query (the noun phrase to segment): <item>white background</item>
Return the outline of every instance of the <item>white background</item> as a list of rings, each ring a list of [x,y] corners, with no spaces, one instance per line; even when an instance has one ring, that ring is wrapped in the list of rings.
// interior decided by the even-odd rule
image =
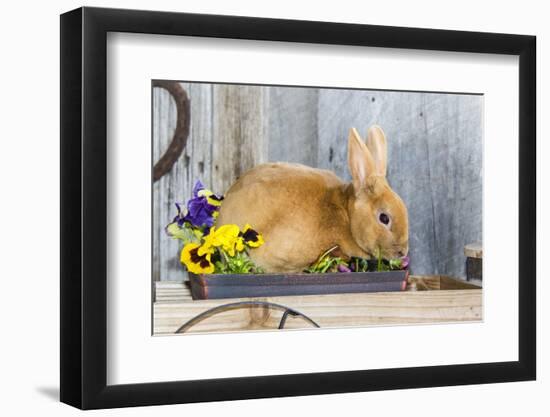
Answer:
[[[111,34],[108,39],[108,243],[108,384],[119,384],[261,375],[507,361],[517,361],[517,258],[502,262],[502,253],[517,253],[518,210],[510,201],[517,201],[518,155],[518,58],[512,56],[393,50],[374,48],[327,46],[234,40],[211,40],[128,34]],[[181,337],[150,337],[150,288],[151,254],[150,170],[143,170],[151,161],[150,79],[178,79],[284,84],[367,87],[426,91],[484,92],[484,110],[483,200],[484,274],[483,322],[474,324],[457,323],[421,326],[385,326],[337,330],[216,334]],[[199,352],[210,359],[208,368],[199,361],[174,361],[182,353]],[[502,223],[507,224],[507,236],[502,236]],[[280,355],[290,347],[292,355]],[[223,72],[218,64],[223,61]]]
[[[59,87],[58,14],[81,4],[69,1],[61,1],[56,4],[26,3],[4,5],[2,16],[2,86],[1,95],[2,145],[0,170],[4,200],[0,210],[0,229],[2,233],[2,277],[5,283],[0,309],[3,333],[0,360],[2,395],[0,407],[6,415],[31,414],[72,415],[77,411],[56,402],[58,387],[58,346],[59,200],[58,93]],[[230,2],[204,0],[187,4],[175,1],[135,1],[87,2],[88,5],[229,14],[235,14],[394,25],[536,34],[538,38],[538,57],[539,181],[539,213],[550,211],[549,190],[543,191],[550,169],[543,161],[548,158],[548,147],[541,139],[548,134],[548,122],[541,119],[550,93],[548,85],[540,76],[548,69],[550,29],[547,25],[543,2],[523,1],[509,7],[503,2],[464,1],[447,4],[436,2],[412,2],[374,3],[343,1],[326,5],[292,1],[260,2],[234,0]],[[310,397],[104,411],[93,414],[160,415],[249,415],[304,414],[333,415],[344,410],[346,415],[480,415],[484,413],[507,415],[547,415],[550,408],[544,394],[550,390],[550,367],[546,358],[550,343],[549,304],[543,303],[550,286],[539,271],[539,334],[539,378],[537,382],[336,395]],[[549,250],[550,221],[539,214],[539,259]]]

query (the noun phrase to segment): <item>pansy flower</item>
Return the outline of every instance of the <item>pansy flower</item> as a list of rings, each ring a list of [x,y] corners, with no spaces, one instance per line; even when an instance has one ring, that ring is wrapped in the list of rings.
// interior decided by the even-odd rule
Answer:
[[[187,206],[188,211],[184,219],[193,225],[193,226],[200,227],[204,226],[211,227],[213,224],[223,198],[204,188],[203,184],[199,181],[197,181],[193,190],[193,198],[188,201]]]
[[[224,225],[215,231],[215,238],[217,246],[221,246],[224,251],[226,251],[232,258],[235,254],[235,250],[238,240],[240,232],[238,226],[232,224]]]
[[[243,231],[238,234],[246,244],[252,248],[256,248],[264,244],[264,240],[261,234],[256,231],[248,224],[246,224]]]
[[[214,265],[211,261],[211,257],[209,253],[199,255],[198,251],[201,245],[194,243],[190,243],[185,245],[181,252],[180,261],[187,267],[188,271],[193,273],[200,274],[210,274],[214,272]]]
[[[223,196],[216,195],[216,194],[209,190],[204,188],[204,187],[200,181],[197,181],[194,188],[194,197],[206,197],[209,204],[217,207],[221,206],[221,201],[223,200]]]
[[[180,203],[175,203],[178,212],[176,216],[174,217],[173,222],[173,223],[177,223],[178,226],[183,227],[184,224],[186,220],[186,217],[188,213],[187,209],[184,207],[182,208]]]
[[[217,245],[215,234],[216,230],[216,226],[212,226],[214,227],[210,228],[209,233],[204,236],[203,243],[198,250],[198,255],[213,254],[214,252],[214,248],[220,245]]]
[[[352,269],[349,267],[343,264],[338,264],[337,269],[338,272],[347,273],[352,272]]]
[[[173,220],[165,229],[168,235],[183,242],[183,248],[180,253],[180,260],[190,273],[202,274],[221,273],[240,273],[263,272],[250,260],[247,248],[257,248],[264,243],[263,237],[248,224],[241,231],[236,224],[227,224],[218,227],[214,225],[222,203],[223,196],[217,195],[205,188],[201,182],[197,181],[193,189],[193,196],[186,204],[176,203],[177,213]]]
[[[173,238],[182,240],[183,242],[187,243],[195,241],[200,240],[202,236],[201,230],[194,230],[186,226],[186,220],[187,210],[178,203],[175,203],[178,213],[174,218],[172,222],[165,227],[165,231],[167,235]],[[200,234],[196,233],[199,232]]]
[[[199,248],[198,255],[208,254],[206,253],[212,254],[215,247],[221,247],[229,256],[233,257],[235,254],[235,249],[238,251],[242,251],[244,247],[241,242],[239,246],[240,236],[239,227],[233,224],[228,225],[224,225],[218,228],[214,226],[210,229],[210,233],[204,237],[203,245]]]
[[[411,259],[407,256],[403,256],[405,257],[396,258],[388,260],[388,262],[390,270],[407,270]]]

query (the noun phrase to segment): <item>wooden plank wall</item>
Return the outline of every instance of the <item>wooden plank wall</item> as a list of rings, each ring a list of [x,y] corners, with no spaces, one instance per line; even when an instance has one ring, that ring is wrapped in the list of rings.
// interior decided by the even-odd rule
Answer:
[[[258,163],[283,160],[331,169],[343,178],[350,179],[347,167],[347,132],[354,125],[364,136],[369,126],[376,123],[382,126],[388,138],[389,156],[388,177],[391,184],[407,204],[409,210],[411,270],[416,274],[442,274],[465,278],[465,259],[462,247],[468,243],[482,240],[482,198],[483,96],[469,95],[253,86],[246,86],[181,83],[191,100],[191,128],[186,149],[170,173],[154,184],[153,253],[153,279],[158,280],[182,280],[186,277],[178,261],[178,245],[164,234],[163,228],[175,214],[174,201],[185,201],[191,194],[193,183],[199,178],[216,192],[224,192],[240,174]],[[175,105],[167,92],[157,87],[153,92],[153,157],[156,162],[171,139],[176,120]]]

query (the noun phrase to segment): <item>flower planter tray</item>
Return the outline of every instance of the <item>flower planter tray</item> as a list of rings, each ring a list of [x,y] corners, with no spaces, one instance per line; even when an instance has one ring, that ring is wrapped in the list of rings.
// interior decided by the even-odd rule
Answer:
[[[189,276],[192,298],[196,300],[235,298],[262,297],[311,295],[381,292],[403,291],[407,284],[408,271],[404,270],[383,272],[335,273],[312,274],[263,274],[257,275],[211,274],[198,275],[190,273]]]

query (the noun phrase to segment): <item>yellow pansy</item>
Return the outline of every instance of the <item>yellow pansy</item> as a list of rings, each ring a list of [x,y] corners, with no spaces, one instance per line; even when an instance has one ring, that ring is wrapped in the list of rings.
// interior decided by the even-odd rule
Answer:
[[[245,248],[244,241],[242,237],[240,235],[242,234],[240,233],[238,238],[237,239],[235,247],[238,252],[240,252],[244,250]]]
[[[265,243],[263,237],[248,224],[246,224],[243,231],[240,235],[244,241],[247,245],[253,248],[257,248]]]
[[[207,253],[212,254],[214,253],[214,247],[221,246],[217,243],[215,234],[216,228],[214,225],[210,230],[208,235],[204,236],[203,244],[202,244],[198,250],[198,254],[202,256],[203,255]]]
[[[214,235],[214,246],[221,246],[223,250],[227,252],[230,257],[235,256],[235,248],[239,235],[239,227],[233,224],[224,225],[215,230]]]
[[[221,206],[221,201],[222,203],[223,197],[218,196],[211,191],[207,189],[202,189],[197,192],[198,197],[206,197],[207,199],[208,204],[218,207]]]
[[[181,252],[180,261],[187,267],[188,271],[193,273],[200,274],[210,274],[214,272],[214,266],[210,260],[210,252],[203,255],[199,255],[198,251],[200,246],[199,244],[194,243],[190,243],[185,245]]]
[[[214,226],[211,228],[209,234],[204,237],[203,244],[199,247],[198,252],[199,255],[210,254],[214,254],[214,247],[220,247],[231,257],[235,255],[235,249],[240,252],[245,248],[242,242],[242,238],[239,237],[240,232],[238,226],[231,224],[228,225],[224,225],[218,228]]]
[[[207,197],[207,202],[211,205],[216,207],[220,207],[222,203],[222,200],[219,199],[214,195],[211,196]]]

